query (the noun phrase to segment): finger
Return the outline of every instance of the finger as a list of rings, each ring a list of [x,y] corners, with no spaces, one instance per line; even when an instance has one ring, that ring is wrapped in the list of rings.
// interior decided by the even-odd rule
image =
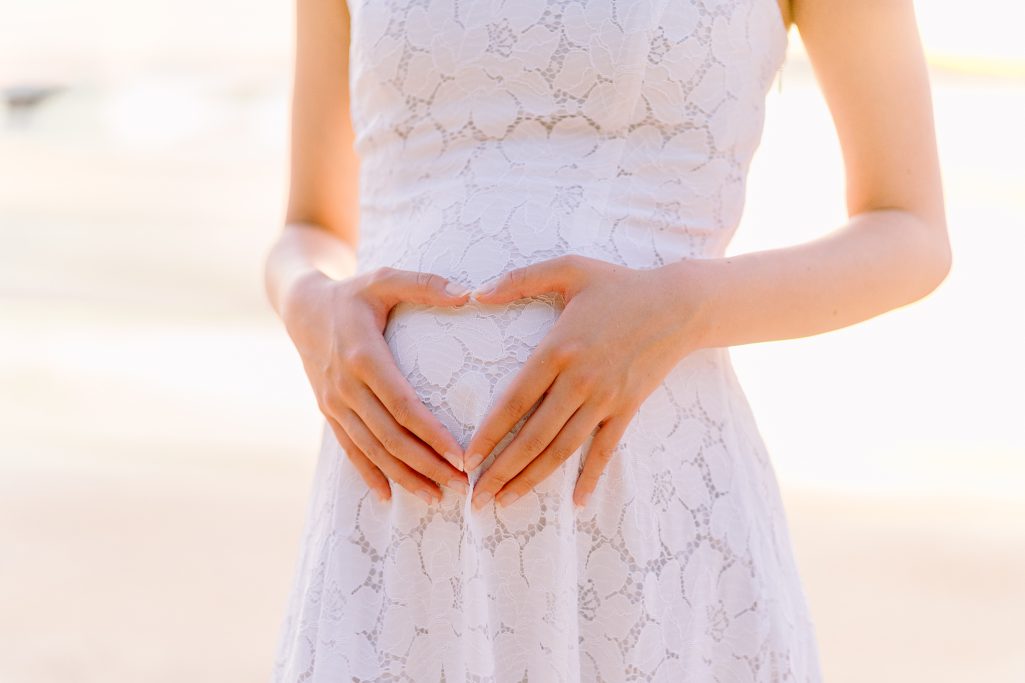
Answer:
[[[439,306],[459,306],[469,301],[470,289],[437,274],[384,267],[375,272],[368,287],[385,307],[389,308],[401,302],[406,302]]]
[[[360,386],[353,389],[351,407],[386,451],[420,473],[434,481],[456,489],[462,489],[460,482],[467,482],[466,475],[451,465],[428,448],[406,429],[397,423],[369,388],[365,386]]]
[[[633,416],[625,413],[609,419],[600,426],[592,442],[585,457],[584,465],[578,477],[573,496],[574,503],[580,508],[586,505],[600,477],[615,451]]]
[[[558,373],[557,364],[547,351],[538,347],[531,355],[486,415],[466,448],[463,469],[468,472],[475,469],[531,408],[551,385]]]
[[[495,304],[506,303],[522,298],[539,295],[550,292],[558,292],[566,295],[584,267],[584,257],[573,255],[566,255],[508,271],[492,284],[473,291],[473,297],[483,303]]]
[[[552,442],[539,456],[535,458],[519,473],[507,482],[496,495],[496,502],[503,507],[510,505],[524,494],[533,489],[553,472],[582,445],[601,420],[602,412],[598,406],[586,403],[577,410]]]
[[[356,446],[365,453],[367,457],[393,481],[428,504],[441,500],[442,493],[437,484],[413,469],[389,453],[376,438],[370,430],[354,412],[347,410],[339,416],[339,422]]]
[[[373,490],[381,501],[385,502],[391,499],[391,489],[388,479],[384,474],[354,443],[339,423],[332,417],[326,416],[329,425],[337,441],[357,471],[371,490]]]
[[[569,390],[569,381],[561,381],[566,375],[562,375],[555,383],[552,390],[543,400],[513,439],[475,483],[472,503],[474,508],[478,509],[491,500],[504,485],[526,467],[549,446],[583,402],[574,391]]]
[[[396,365],[387,346],[382,339],[371,346],[370,361],[359,375],[392,416],[396,422],[406,428],[443,457],[457,469],[462,471],[463,461],[463,452],[457,441],[424,404]]]

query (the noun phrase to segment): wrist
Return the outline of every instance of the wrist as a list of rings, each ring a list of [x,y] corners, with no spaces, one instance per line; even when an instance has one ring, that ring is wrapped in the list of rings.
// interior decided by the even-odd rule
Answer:
[[[725,345],[718,335],[721,306],[720,302],[722,269],[720,259],[690,258],[662,266],[669,274],[669,305],[674,320],[679,321],[682,328],[682,345],[686,347],[688,352]]]
[[[294,274],[283,283],[278,294],[278,312],[281,319],[288,327],[288,322],[297,316],[306,317],[305,309],[311,302],[316,300],[325,287],[337,282],[319,270],[314,268],[310,268]]]
[[[266,256],[264,271],[265,285],[268,298],[275,311],[281,316],[286,302],[293,297],[293,290],[298,286],[306,288],[313,284],[344,280],[354,276],[357,270],[355,247],[326,230],[312,224],[291,222],[286,225]]]

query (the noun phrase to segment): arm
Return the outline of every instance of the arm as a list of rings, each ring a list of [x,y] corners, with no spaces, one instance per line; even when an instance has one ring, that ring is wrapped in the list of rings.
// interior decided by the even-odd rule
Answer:
[[[637,270],[573,255],[511,271],[475,298],[485,303],[501,303],[545,292],[559,292],[567,304],[554,326],[492,409],[467,447],[467,469],[472,469],[540,398],[537,409],[476,484],[473,503],[476,508],[496,496],[500,504],[509,504],[549,474],[594,433],[573,497],[583,506],[638,407],[683,357],[698,349],[806,336],[853,324],[924,297],[946,277],[951,261],[934,132],[928,79],[911,0],[794,0],[792,10],[839,134],[845,164],[849,221],[830,234],[800,245],[719,259],[689,259],[650,270]]]
[[[281,316],[284,300],[294,284],[306,276],[326,275],[337,280],[355,273],[355,252],[358,236],[358,160],[355,152],[348,97],[349,41],[349,17],[344,0],[299,0],[297,4],[295,62],[291,109],[290,186],[284,229],[268,254],[265,271],[265,281],[268,297],[276,312]]]
[[[265,279],[267,295],[298,351],[320,409],[337,440],[365,482],[383,501],[391,496],[389,478],[429,503],[442,497],[439,483],[464,489],[468,481],[461,471],[461,449],[455,439],[426,408],[395,364],[383,335],[390,310],[401,301],[451,307],[465,303],[468,295],[436,275],[385,268],[357,275],[355,252],[358,212],[358,167],[348,99],[349,19],[345,0],[298,0],[295,74],[292,107],[291,173],[286,225],[266,256]]]
[[[697,277],[706,283],[709,313],[701,345],[715,347],[812,335],[853,324],[914,301],[928,294],[945,278],[951,262],[928,76],[911,0],[793,0],[794,18],[832,115],[844,157],[849,221],[828,235],[804,244],[711,261]]]

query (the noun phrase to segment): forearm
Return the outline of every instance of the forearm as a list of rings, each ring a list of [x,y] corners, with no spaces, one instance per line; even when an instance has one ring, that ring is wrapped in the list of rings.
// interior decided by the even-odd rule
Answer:
[[[910,212],[898,210],[877,210],[855,215],[842,227],[828,235],[796,246],[749,253],[733,257],[672,264],[691,274],[682,276],[704,289],[700,347],[719,347],[809,336],[855,324],[924,297],[946,277],[950,259],[945,227],[933,226]]]
[[[310,276],[322,276],[334,279],[342,279],[356,273],[355,247],[325,228],[307,223],[295,222],[286,224],[267,255],[264,272],[266,292],[272,306],[280,317],[282,313],[282,306],[289,293],[297,283]]]

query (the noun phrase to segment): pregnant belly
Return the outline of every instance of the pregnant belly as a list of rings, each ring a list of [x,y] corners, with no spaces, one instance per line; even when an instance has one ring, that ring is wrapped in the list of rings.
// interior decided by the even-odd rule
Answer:
[[[472,301],[459,308],[432,307],[403,303],[394,308],[385,329],[384,335],[399,368],[427,407],[465,448],[490,407],[555,322],[562,308],[561,299],[554,295],[518,300],[508,305],[485,305]]]

